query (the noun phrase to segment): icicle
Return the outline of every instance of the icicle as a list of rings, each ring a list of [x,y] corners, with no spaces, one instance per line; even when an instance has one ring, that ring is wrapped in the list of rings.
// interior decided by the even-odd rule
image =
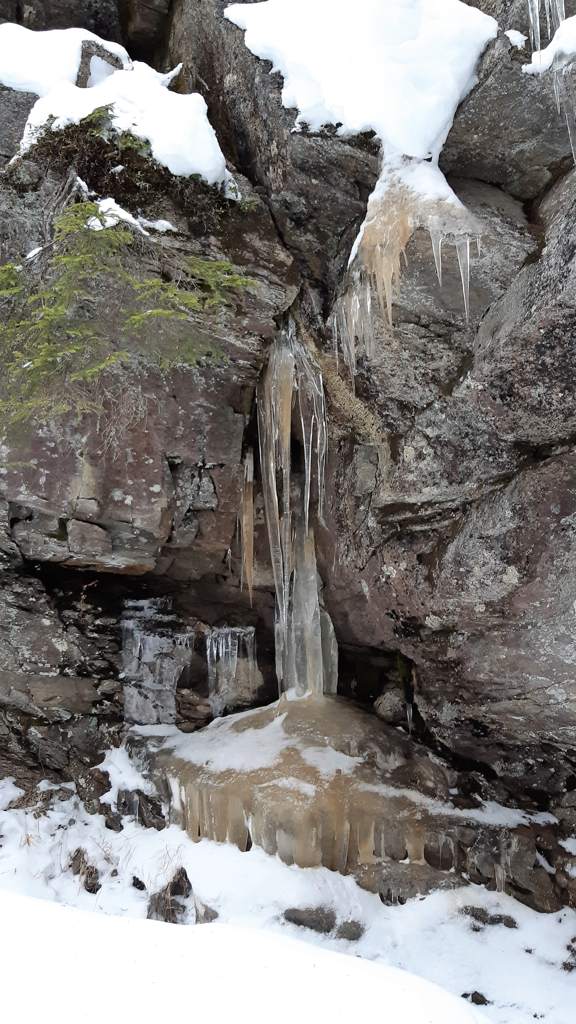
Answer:
[[[242,566],[242,587],[245,582],[248,589],[251,606],[253,602],[254,554],[254,458],[252,448],[246,452],[244,460],[244,471],[242,495],[241,532]]]
[[[541,11],[543,5],[548,39],[550,40],[561,24],[566,19],[565,6],[565,0],[527,0],[530,29],[530,39],[533,50],[538,51],[542,48]]]
[[[540,0],[528,0],[528,10],[530,26],[530,39],[533,50],[541,50],[540,19]]]
[[[321,372],[313,363],[306,349],[297,340],[293,344],[295,356],[296,378],[298,390],[298,398],[304,450],[305,464],[304,517],[306,533],[308,531],[313,454],[316,450],[316,477],[319,518],[322,518],[324,497],[324,479],[327,438],[326,413],[324,388]]]
[[[462,283],[463,296],[466,320],[468,323],[470,311],[469,293],[470,275],[470,241],[469,237],[463,237],[456,240],[455,244]]]
[[[258,391],[258,416],[260,457],[263,491],[270,550],[276,595],[276,659],[279,684],[282,682],[288,623],[288,602],[291,567],[290,474],[291,414],[294,385],[294,356],[288,335],[282,335],[271,348],[269,361]],[[277,470],[281,470],[282,492],[279,498],[277,484]]]
[[[330,616],[324,607],[320,607],[321,631],[322,654],[323,666],[323,690],[325,694],[337,695],[338,689],[338,646],[334,627]]]
[[[554,90],[559,111],[563,112],[567,125],[570,142],[574,161],[576,161],[576,63],[564,65],[560,62],[554,65],[552,70]]]
[[[442,288],[442,253],[443,233],[438,229],[430,225],[429,230],[435,264],[439,285]]]

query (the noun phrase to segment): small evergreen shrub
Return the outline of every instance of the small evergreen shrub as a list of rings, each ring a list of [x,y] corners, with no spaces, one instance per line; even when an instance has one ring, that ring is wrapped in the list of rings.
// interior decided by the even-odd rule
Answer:
[[[119,368],[137,370],[139,364],[151,363],[163,370],[179,365],[194,366],[199,359],[215,358],[199,340],[193,325],[227,301],[233,292],[250,284],[249,280],[237,274],[229,262],[190,257],[180,260],[177,282],[157,276],[136,277],[130,270],[128,258],[136,243],[135,233],[124,223],[108,226],[95,203],[83,202],[70,206],[56,219],[52,252],[47,268],[40,274],[29,266],[20,267],[10,263],[0,266],[0,317],[3,321],[0,342],[3,377],[0,386],[0,428],[7,429],[22,421],[48,421],[65,414],[108,413],[115,399],[125,401],[131,374],[118,373]]]

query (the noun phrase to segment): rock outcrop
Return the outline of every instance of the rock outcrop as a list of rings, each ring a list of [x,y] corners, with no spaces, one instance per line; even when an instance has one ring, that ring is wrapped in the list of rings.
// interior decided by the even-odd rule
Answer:
[[[256,626],[260,666],[269,699],[273,676],[273,590],[257,471],[255,607],[241,588],[241,559],[236,533],[246,448],[256,445],[254,393],[270,344],[289,311],[324,371],[330,426],[324,522],[317,525],[319,571],[344,663],[340,692],[381,702],[398,724],[409,687],[414,741],[434,749],[469,778],[470,787],[527,807],[556,810],[566,833],[576,825],[576,688],[573,639],[576,544],[575,470],[576,182],[569,142],[548,78],[521,72],[529,56],[501,33],[481,59],[476,84],[458,111],[441,159],[451,185],[482,226],[480,250],[472,255],[471,318],[464,318],[457,255],[446,245],[443,288],[437,284],[429,237],[420,231],[411,239],[391,330],[381,319],[376,322],[377,355],[369,361],[360,353],[355,383],[335,360],[329,318],[380,161],[373,137],[342,139],[330,130],[293,133],[294,112],[281,108],[280,79],[246,49],[241,32],[223,18],[224,0],[176,0],[172,3],[85,5],[26,5],[28,25],[81,24],[112,38],[132,39],[136,54],[161,54],[162,63],[184,63],[177,87],[201,91],[243,198],[233,203],[197,182],[179,182],[136,150],[120,154],[85,126],[62,133],[58,146],[39,145],[4,171],[0,179],[0,256],[3,263],[50,244],[54,220],[73,196],[78,173],[99,196],[111,195],[136,215],[169,220],[176,230],[141,239],[129,259],[129,273],[174,280],[184,259],[227,260],[249,283],[197,326],[197,340],[206,353],[194,368],[165,371],[145,363],[123,382],[122,417],[107,427],[91,415],[11,436],[2,451],[3,560],[0,724],[9,762],[71,775],[121,732],[121,621],[126,601],[169,595],[182,621]],[[176,689],[179,724],[192,730],[209,719],[204,648],[200,644]],[[0,88],[0,160],[13,156],[32,97]],[[528,31],[524,0],[477,0],[475,5],[499,18],[502,27]],[[109,295],[94,295],[95,313],[114,332]],[[0,4],[0,18],[16,18],[13,4]],[[301,458],[301,437],[293,437],[295,459]]]

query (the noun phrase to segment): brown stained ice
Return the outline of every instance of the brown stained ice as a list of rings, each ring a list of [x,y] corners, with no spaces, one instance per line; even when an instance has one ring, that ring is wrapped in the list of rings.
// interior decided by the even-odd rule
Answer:
[[[417,781],[431,796],[445,798],[447,784],[443,770],[422,753],[415,756],[408,740],[393,729],[386,729],[376,717],[338,698],[291,700],[284,697],[274,706],[220,720],[201,733],[186,736],[185,745],[171,752],[169,739],[153,756],[152,770],[170,778],[172,797],[171,821],[181,825],[194,840],[204,838],[233,843],[244,850],[253,844],[289,863],[305,867],[321,865],[343,872],[355,871],[360,865],[371,865],[386,854],[386,821],[394,821],[394,847],[398,846],[397,831],[405,823],[403,846],[419,863],[424,841],[424,828],[419,824],[423,813],[404,790],[391,796],[389,787]],[[205,745],[210,732],[217,752],[212,760]],[[239,769],[238,750],[245,750],[243,769]],[[232,752],[227,762],[226,749]]]
[[[450,781],[444,768],[404,735],[350,702],[335,697],[291,699],[284,696],[274,706],[218,720],[204,730],[184,737],[146,738],[147,771],[157,780],[168,780],[171,822],[184,828],[194,842],[203,838],[235,844],[241,851],[256,846],[288,863],[304,867],[324,866],[335,871],[354,874],[360,883],[376,890],[392,867],[398,872],[422,870],[432,862],[458,881],[458,870],[466,871],[466,851],[460,854],[460,830],[471,832],[468,818],[447,803]],[[481,825],[486,835],[492,831],[492,825]]]
[[[335,348],[341,351],[346,365],[353,380],[356,370],[358,345],[369,360],[374,357],[376,351],[374,306],[378,307],[389,331],[393,328],[393,304],[399,292],[403,260],[407,263],[406,248],[416,230],[421,229],[428,231],[439,284],[442,285],[442,247],[449,243],[455,247],[461,278],[465,318],[469,319],[470,239],[479,236],[479,225],[447,187],[440,187],[437,194],[418,191],[399,175],[385,166],[378,183],[370,198],[365,221],[352,257],[344,291],[336,301],[332,316]],[[426,166],[425,176],[437,187],[443,180],[438,169]]]
[[[280,334],[271,348],[268,364],[258,389],[258,418],[260,461],[264,503],[276,596],[275,632],[276,668],[280,692],[294,689],[299,694],[322,693],[322,653],[314,540],[309,524],[313,481],[315,486],[316,511],[319,518],[322,514],[327,434],[324,390],[321,372],[297,337],[294,324],[290,323],[288,329]],[[291,449],[294,409],[296,396],[304,456],[304,487],[292,487]],[[297,495],[296,507],[292,508],[293,496]],[[310,633],[317,626],[317,637]]]

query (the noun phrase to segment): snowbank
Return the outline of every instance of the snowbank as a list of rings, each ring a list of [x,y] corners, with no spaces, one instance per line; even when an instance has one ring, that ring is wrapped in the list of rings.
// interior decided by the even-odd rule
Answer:
[[[230,5],[225,12],[226,17],[245,32],[245,45],[258,57],[269,60],[284,79],[282,95],[283,106],[298,109],[296,123],[317,130],[324,124],[338,124],[341,135],[373,130],[383,143],[384,149],[420,158],[439,154],[458,104],[473,84],[475,63],[489,41],[497,35],[497,24],[492,18],[458,0],[362,0],[336,3],[332,0],[267,0],[260,3]]]
[[[380,1011],[383,1019],[422,1024],[478,1024],[483,1018],[471,1007],[441,989],[406,972],[305,945],[294,940],[245,928],[213,924],[188,929],[157,923],[99,917],[2,892],[0,906],[3,925],[2,974],[2,1002],[7,1017],[41,1021],[45,1024],[100,1024],[104,1020],[136,1020],[141,1024],[165,1020],[178,1024],[194,1017],[213,1021],[263,1024],[273,1017],[276,1022],[367,1019]],[[65,970],[61,986],[53,984],[66,964],[74,964],[73,970]],[[100,964],[104,973],[95,985],[95,965]]]
[[[118,44],[106,41],[86,30],[77,28],[45,31],[34,31],[14,23],[0,24],[0,83],[15,90],[35,93],[40,96],[45,96],[62,81],[76,82],[81,56],[82,43],[87,39],[95,42],[120,59],[124,68],[131,68],[131,62],[126,50]],[[98,58],[92,58],[91,66],[92,74],[90,85],[100,81],[112,72],[113,68]]]

